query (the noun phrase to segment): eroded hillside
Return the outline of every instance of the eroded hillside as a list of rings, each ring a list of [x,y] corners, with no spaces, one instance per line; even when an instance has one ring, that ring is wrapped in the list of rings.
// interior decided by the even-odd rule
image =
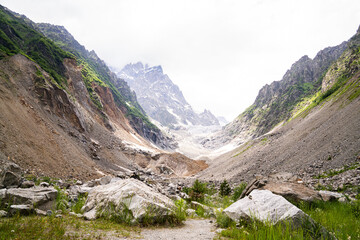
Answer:
[[[72,41],[59,43],[55,43],[37,31],[37,26],[27,18],[13,13],[1,6],[0,51],[0,141],[1,161],[12,161],[20,165],[24,172],[39,175],[66,178],[89,179],[110,173],[115,175],[120,172],[141,167],[148,168],[167,168],[167,175],[176,176],[195,173],[207,166],[201,162],[195,162],[183,156],[175,156],[182,158],[177,170],[167,166],[167,159],[173,159],[174,155],[168,154],[156,147],[153,143],[165,148],[171,147],[169,139],[162,135],[159,129],[150,122],[137,104],[135,96],[122,80],[118,79],[95,54],[80,48]],[[152,162],[158,159],[162,156],[161,166]]]
[[[287,121],[273,129],[266,134],[248,141],[239,147],[217,158],[210,163],[210,167],[199,175],[206,179],[220,179],[227,178],[238,182],[249,179],[258,174],[266,175],[275,172],[284,171],[291,172],[304,178],[317,176],[325,171],[357,164],[360,156],[360,72],[360,28],[355,36],[350,40],[341,56],[335,61],[323,75],[320,91],[308,97],[304,98],[289,112],[290,116]],[[354,179],[347,179],[349,185]],[[246,116],[250,112],[246,111],[242,116]],[[259,122],[267,120],[260,117]],[[270,94],[276,97],[276,91]]]

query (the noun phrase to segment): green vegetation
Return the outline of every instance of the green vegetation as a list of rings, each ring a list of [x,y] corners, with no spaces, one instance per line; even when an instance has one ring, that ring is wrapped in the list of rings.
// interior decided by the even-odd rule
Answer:
[[[234,202],[238,200],[242,193],[245,189],[247,185],[247,184],[243,182],[239,184],[240,185],[234,188],[233,196],[232,198]]]
[[[83,193],[85,194],[79,194],[77,201],[72,202],[71,208],[71,212],[72,211],[76,213],[82,213],[81,209],[82,209],[83,205],[84,206],[87,199],[87,193]]]
[[[231,189],[227,181],[225,180],[221,183],[220,188],[220,195],[223,196],[229,196],[231,192]]]
[[[32,216],[21,217],[17,215],[13,217],[0,219],[0,240],[17,239],[106,239],[110,237],[120,238],[133,236],[138,238],[140,230],[136,227],[131,227],[121,224],[114,223],[110,221],[102,219],[99,219],[95,221],[86,221],[69,215],[65,215],[61,218],[56,218],[53,216],[46,217]]]
[[[297,203],[298,207],[308,214],[312,218],[319,224],[304,223],[302,228],[293,228],[291,222],[287,221],[274,225],[267,223],[263,223],[253,219],[249,221],[240,221],[239,227],[230,219],[221,213],[217,214],[217,222],[218,226],[226,229],[219,234],[230,239],[314,239],[329,239],[329,233],[339,239],[359,239],[360,235],[360,228],[358,228],[360,221],[359,215],[360,211],[360,201],[358,200],[352,203],[328,202],[317,202],[311,203],[301,202]],[[322,226],[329,232],[323,231]]]
[[[187,216],[186,214],[187,204],[185,200],[181,199],[176,201],[175,202],[175,207],[176,207],[174,211],[175,213],[176,218],[180,221],[185,221]]]
[[[250,141],[248,142],[242,146],[243,148],[243,150],[242,150],[238,153],[231,157],[236,157],[240,155],[245,152],[253,146],[254,145],[247,145],[251,142]],[[247,146],[246,148],[244,147]]]
[[[159,130],[148,118],[137,101],[136,97],[129,87],[126,82],[121,79],[118,79],[111,76],[109,68],[93,53],[89,52],[74,39],[72,37],[69,33],[65,33],[58,31],[57,27],[49,24],[39,24],[38,26],[44,34],[55,42],[58,46],[76,56],[78,64],[83,67],[82,72],[83,78],[91,99],[92,101],[99,110],[102,110],[103,106],[99,98],[94,89],[93,84],[110,88],[112,94],[115,102],[121,109],[126,109],[126,114],[132,124],[137,124],[139,118],[149,129],[157,131]]]
[[[358,168],[360,165],[360,163],[354,163],[354,164],[346,166],[343,166],[341,169],[337,170],[329,169],[331,170],[325,171],[325,172],[314,177],[316,179],[328,178],[329,177],[335,176],[344,172]]]
[[[55,186],[55,188],[58,192],[57,194],[55,206],[57,210],[61,210],[63,212],[67,212],[67,211],[69,208],[69,199],[66,193],[66,191],[57,186]]]
[[[0,59],[9,56],[17,54],[22,54],[40,65],[42,69],[49,73],[58,84],[62,87],[66,87],[66,82],[64,74],[65,72],[65,68],[62,61],[66,58],[75,58],[72,54],[64,51],[57,46],[51,41],[36,31],[22,19],[16,17],[7,11],[0,5]]]
[[[56,30],[50,28],[53,25],[38,25],[46,33],[49,38],[44,37],[44,35],[38,32],[28,23],[30,21],[14,15],[0,6],[0,59],[17,54],[21,54],[40,65],[41,68],[50,74],[53,79],[53,83],[58,87],[63,89],[67,89],[67,83],[65,75],[66,70],[63,62],[65,58],[76,58],[78,64],[82,66],[82,75],[91,100],[98,109],[102,110],[103,106],[97,93],[95,92],[93,84],[110,88],[116,103],[121,109],[126,109],[129,120],[134,124],[139,122],[138,118],[150,129],[158,131],[158,129],[148,118],[138,103],[135,96],[127,85],[123,80],[117,79],[118,83],[113,81],[117,80],[110,76],[110,71],[106,65],[99,59],[87,51],[73,39],[69,39],[67,35],[59,35]],[[38,78],[43,78],[41,72],[37,71]]]
[[[211,188],[210,190],[207,186],[208,185],[207,183],[203,183],[196,179],[192,187],[190,188],[184,188],[183,191],[189,195],[190,199],[190,201],[196,201],[202,203],[204,202],[205,194],[207,194],[211,192]]]

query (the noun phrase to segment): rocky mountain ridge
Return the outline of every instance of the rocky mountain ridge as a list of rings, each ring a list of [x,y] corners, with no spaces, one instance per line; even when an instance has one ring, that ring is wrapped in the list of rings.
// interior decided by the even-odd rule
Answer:
[[[136,93],[140,104],[149,116],[160,123],[164,126],[174,129],[178,128],[182,126],[197,125],[207,126],[214,125],[219,125],[219,121],[208,109],[199,114],[195,113],[191,106],[185,99],[179,87],[172,82],[168,75],[164,74],[163,70],[161,66],[156,66],[150,67],[146,64],[140,62],[126,65],[123,69],[117,71],[117,75],[121,78],[125,80]]]
[[[360,180],[357,176],[360,162],[360,140],[359,135],[360,129],[359,112],[360,100],[360,27],[356,34],[350,39],[342,53],[327,69],[322,75],[317,91],[297,104],[291,112],[291,116],[285,124],[278,126],[271,131],[256,138],[250,138],[243,144],[209,162],[209,167],[197,176],[207,179],[229,179],[240,182],[250,177],[272,174],[278,172],[290,172],[297,175],[302,182],[311,185],[315,188],[342,191],[349,189],[356,190]],[[256,100],[267,104],[265,90],[276,89],[271,94],[279,93],[274,86],[280,83],[275,83],[262,89],[262,95]],[[310,60],[303,58],[297,63],[292,67],[300,66]],[[249,116],[249,110],[240,117]],[[291,76],[291,69],[285,76]],[[302,73],[309,73],[308,69]],[[299,78],[305,75],[300,73]]]
[[[297,108],[300,102],[320,91],[324,76],[331,64],[338,59],[347,47],[347,43],[345,42],[335,47],[329,47],[322,50],[312,59],[307,56],[303,56],[298,61],[293,64],[280,81],[273,81],[270,85],[266,84],[259,92],[253,104],[222,130],[209,138],[203,140],[203,146],[211,148],[217,148],[232,142],[236,145],[244,143],[248,140],[262,135],[268,132],[276,126],[289,119]]]

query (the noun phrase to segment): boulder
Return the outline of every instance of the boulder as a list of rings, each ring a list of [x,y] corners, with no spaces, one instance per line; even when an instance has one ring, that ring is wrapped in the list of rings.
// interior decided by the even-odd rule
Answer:
[[[5,217],[7,216],[7,212],[3,210],[0,210],[0,218]]]
[[[0,166],[0,185],[7,188],[16,187],[17,187],[20,185],[21,179],[21,171],[20,167],[16,164],[11,162],[6,162],[4,165]]]
[[[42,210],[48,210],[53,208],[57,194],[57,190],[53,188],[48,188],[37,187],[33,188],[25,189],[20,188],[16,188],[8,189],[0,195],[3,202],[9,202],[14,205],[27,205],[34,206]]]
[[[167,197],[159,193],[141,181],[131,178],[127,179],[124,179],[105,185],[95,187],[90,191],[86,202],[82,210],[86,219],[94,219],[99,216],[104,216],[110,211],[114,211],[110,214],[121,214],[124,212],[129,212],[133,221],[141,222],[145,216],[160,217],[165,217],[173,214],[172,208],[174,208],[173,202]]]
[[[308,217],[305,213],[294,205],[287,201],[284,197],[274,194],[268,190],[260,190],[254,189],[248,196],[244,198],[239,200],[231,205],[223,211],[227,216],[234,220],[245,219],[249,219],[254,218],[265,223],[271,222],[269,223],[275,224],[280,221],[285,220],[292,220],[295,225],[300,225],[303,219]]]
[[[261,189],[268,190],[275,194],[280,195],[288,199],[292,199],[298,201],[302,200],[303,201],[312,202],[315,200],[321,200],[321,198],[320,194],[316,191],[305,186],[305,185],[297,183],[285,182],[268,182],[267,184],[260,188]]]
[[[34,213],[34,209],[33,206],[29,205],[12,205],[10,206],[10,210],[9,212],[11,216],[18,214],[23,215],[28,215]]]
[[[307,187],[303,184],[296,182],[297,177],[293,177],[290,173],[280,173],[274,174],[269,176],[269,178],[259,177],[250,182],[241,194],[240,199],[248,195],[255,189],[268,190],[278,195],[280,195],[286,198],[295,200],[296,201],[304,201],[311,202],[315,200],[321,200],[320,194],[316,191],[312,189]]]
[[[23,181],[20,186],[22,188],[30,188],[36,185],[35,184],[33,181],[31,181],[25,180],[27,181]]]
[[[319,194],[321,197],[323,201],[337,201],[345,197],[344,196],[344,195],[340,193],[328,191],[322,190],[321,191],[320,189]]]

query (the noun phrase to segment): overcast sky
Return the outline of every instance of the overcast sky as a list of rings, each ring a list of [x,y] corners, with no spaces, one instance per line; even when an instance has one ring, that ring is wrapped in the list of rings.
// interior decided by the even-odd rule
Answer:
[[[230,121],[253,103],[261,87],[281,78],[294,62],[304,55],[313,58],[318,51],[329,46],[335,46],[354,35],[360,23],[360,0],[266,0],[233,0],[98,0],[0,0],[1,4],[16,12],[23,14],[36,22],[44,22],[65,26],[74,37],[89,50],[93,50],[110,65],[121,68],[128,63],[141,61],[150,65],[161,65],[165,73],[179,86],[188,102],[197,110],[209,109],[216,115],[223,115]]]

